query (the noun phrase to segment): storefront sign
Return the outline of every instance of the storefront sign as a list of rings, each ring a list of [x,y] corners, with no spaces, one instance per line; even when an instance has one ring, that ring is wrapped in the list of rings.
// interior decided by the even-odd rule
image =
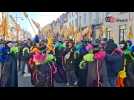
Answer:
[[[119,22],[128,22],[128,19],[120,19],[113,16],[109,16],[105,18],[105,21],[110,23]]]

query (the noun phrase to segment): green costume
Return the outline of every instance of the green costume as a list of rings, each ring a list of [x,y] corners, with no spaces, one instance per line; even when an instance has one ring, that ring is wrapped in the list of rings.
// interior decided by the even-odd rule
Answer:
[[[48,54],[46,59],[45,59],[44,63],[48,63],[54,61],[56,61],[55,55],[54,57],[52,54]]]
[[[84,69],[86,63],[89,63],[94,61],[94,54],[89,52],[90,53],[88,53],[85,55],[84,55],[83,59],[80,63],[80,69]]]

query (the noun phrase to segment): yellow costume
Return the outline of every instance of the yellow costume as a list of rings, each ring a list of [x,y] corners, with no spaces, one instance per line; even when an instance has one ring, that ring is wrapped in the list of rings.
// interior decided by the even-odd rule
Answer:
[[[49,36],[47,40],[47,50],[49,51],[53,51],[54,53],[54,49],[53,40],[52,36]]]

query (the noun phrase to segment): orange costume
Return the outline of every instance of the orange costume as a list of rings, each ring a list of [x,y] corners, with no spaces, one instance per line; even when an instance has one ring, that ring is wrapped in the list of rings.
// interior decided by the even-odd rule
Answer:
[[[36,53],[34,52],[40,53],[40,50],[37,48],[33,48],[32,51],[32,53]]]

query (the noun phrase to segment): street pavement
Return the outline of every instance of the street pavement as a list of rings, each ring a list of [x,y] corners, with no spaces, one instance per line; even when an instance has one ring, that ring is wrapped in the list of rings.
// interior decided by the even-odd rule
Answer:
[[[19,70],[18,75],[18,87],[34,87],[31,82],[31,74],[29,73],[30,74],[24,74],[23,76]],[[65,83],[58,83],[54,82],[54,87],[67,87]],[[28,70],[26,66],[25,71],[27,73],[28,73]],[[70,87],[74,87],[74,86],[68,86]],[[75,88],[76,87],[78,86],[75,86]]]
[[[26,75],[28,76],[22,75],[19,71],[18,76],[18,87],[34,87],[31,83],[31,76],[30,75]],[[67,87],[64,83],[58,83],[54,82],[54,87]],[[68,87],[73,87],[74,86],[70,86]]]
[[[31,83],[31,76],[23,76],[19,71],[18,76],[18,87],[34,87]],[[54,86],[55,87],[66,87],[66,85],[62,83],[56,83],[55,81]]]
[[[31,83],[31,76],[27,75],[27,76],[21,74],[21,72],[19,72],[18,75],[18,87],[34,87]],[[54,86],[55,87],[66,87],[65,84],[61,83],[56,83],[55,81]]]
[[[31,76],[23,76],[19,71],[18,76],[18,87],[34,87],[31,83]]]

